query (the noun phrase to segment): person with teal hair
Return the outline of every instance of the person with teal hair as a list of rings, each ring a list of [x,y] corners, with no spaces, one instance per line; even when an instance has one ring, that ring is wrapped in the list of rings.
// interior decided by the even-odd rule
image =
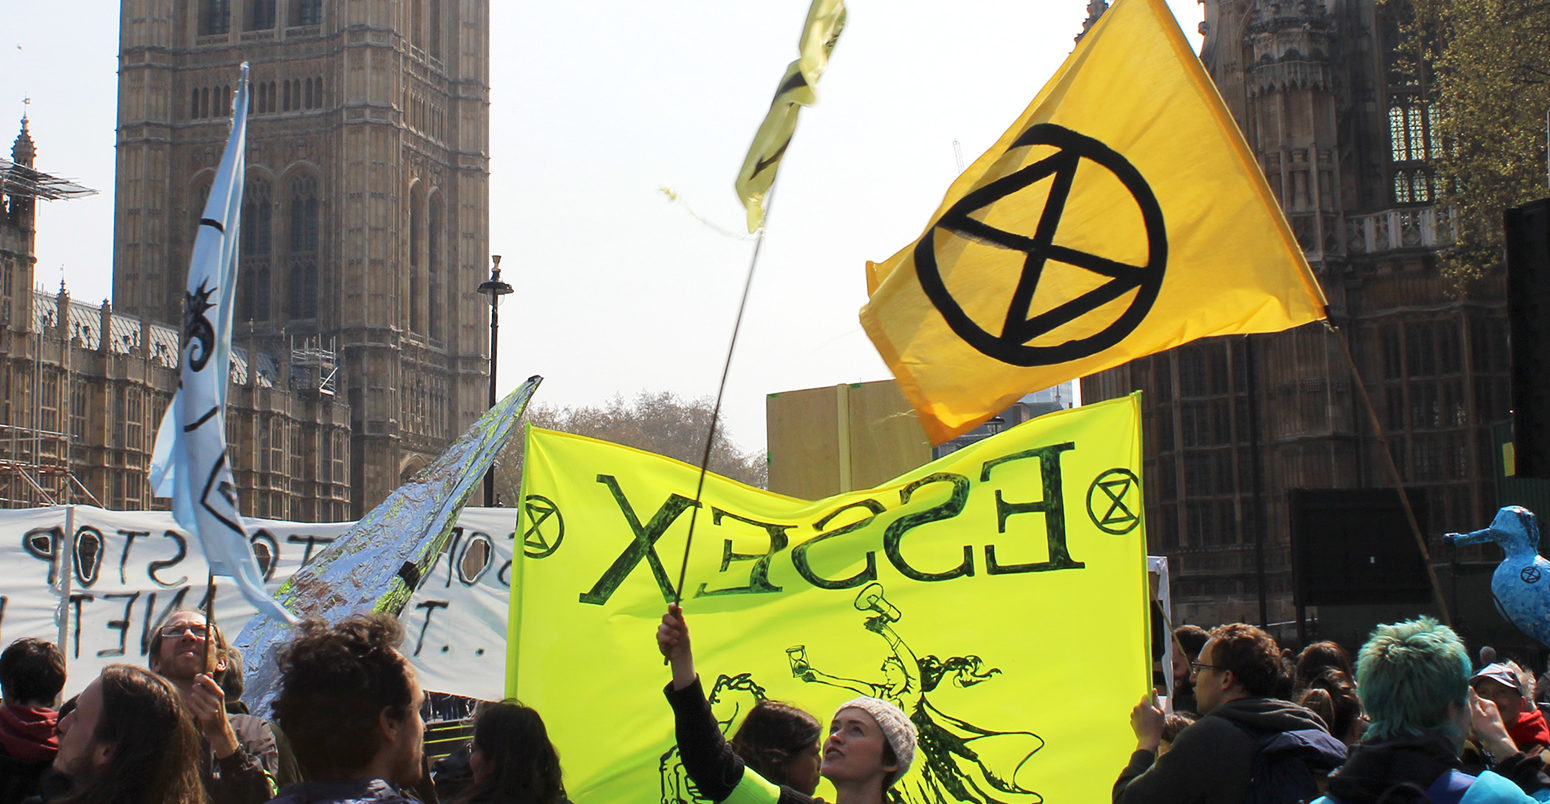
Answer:
[[[1500,768],[1525,768],[1539,760],[1516,751],[1492,702],[1475,697],[1468,686],[1473,671],[1467,651],[1454,631],[1430,617],[1377,626],[1357,657],[1358,689],[1371,723],[1359,744],[1352,749],[1345,764],[1328,778],[1327,793],[1313,804],[1359,804],[1427,802],[1434,804],[1529,804],[1543,798],[1529,795],[1514,780],[1489,770],[1475,777],[1460,771],[1459,752],[1472,727],[1479,738],[1505,759]]]

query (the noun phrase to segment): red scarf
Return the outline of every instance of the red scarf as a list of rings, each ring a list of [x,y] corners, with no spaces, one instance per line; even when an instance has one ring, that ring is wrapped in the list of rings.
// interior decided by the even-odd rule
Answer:
[[[0,706],[0,750],[19,760],[28,761],[48,760],[54,758],[58,748],[56,729],[58,715],[54,710],[41,707]]]
[[[1520,751],[1528,752],[1534,748],[1550,746],[1550,726],[1541,712],[1532,706],[1532,702],[1526,702],[1529,707],[1519,715],[1516,723],[1506,729]]]

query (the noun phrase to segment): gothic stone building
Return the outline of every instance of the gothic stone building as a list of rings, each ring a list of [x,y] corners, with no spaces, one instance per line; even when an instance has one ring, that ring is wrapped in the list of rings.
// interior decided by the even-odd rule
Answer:
[[[159,421],[178,384],[179,330],[115,312],[109,303],[98,307],[71,300],[62,286],[56,295],[34,289],[36,197],[24,189],[30,182],[9,181],[33,165],[34,147],[24,123],[12,151],[14,168],[0,167],[6,191],[0,198],[0,508],[77,502],[133,511],[154,507],[146,472]],[[244,515],[308,521],[343,520],[350,514],[349,409],[302,377],[316,376],[316,350],[301,349],[283,356],[239,344],[234,349],[227,421],[230,452]]]
[[[360,516],[440,452],[486,408],[487,311],[475,290],[488,273],[488,0],[387,2],[359,0],[122,0],[113,290],[116,309],[155,322],[178,322],[187,260],[203,203],[225,140],[241,62],[251,64],[251,95],[237,323],[238,340],[280,354],[302,340],[339,355],[335,381],[351,411],[351,515]]]
[[[1255,543],[1263,537],[1268,621],[1286,621],[1292,616],[1291,489],[1388,488],[1394,484],[1338,339],[1348,344],[1406,485],[1425,497],[1423,528],[1437,557],[1441,532],[1478,529],[1494,512],[1490,426],[1509,416],[1510,386],[1504,276],[1494,274],[1454,294],[1436,266],[1435,249],[1446,240],[1445,212],[1430,205],[1435,190],[1426,159],[1439,148],[1421,80],[1395,60],[1400,27],[1391,15],[1400,4],[1360,0],[1205,0],[1203,60],[1254,151],[1329,300],[1334,333],[1314,324],[1280,334],[1212,339],[1150,357],[1083,380],[1084,399],[1094,400],[1143,389],[1144,445],[1149,551],[1171,556],[1176,620],[1187,622],[1259,621]]]

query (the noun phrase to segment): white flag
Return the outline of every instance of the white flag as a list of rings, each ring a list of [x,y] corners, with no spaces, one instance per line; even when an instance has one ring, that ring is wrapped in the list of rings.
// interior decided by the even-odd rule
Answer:
[[[295,619],[266,591],[238,506],[237,492],[227,454],[225,408],[230,370],[231,335],[238,263],[239,226],[244,182],[249,68],[244,62],[234,102],[231,133],[206,202],[195,240],[185,293],[179,391],[165,417],[152,455],[151,484],[160,493],[172,497],[174,519],[200,541],[212,574],[232,577],[245,598],[260,611],[289,622]]]

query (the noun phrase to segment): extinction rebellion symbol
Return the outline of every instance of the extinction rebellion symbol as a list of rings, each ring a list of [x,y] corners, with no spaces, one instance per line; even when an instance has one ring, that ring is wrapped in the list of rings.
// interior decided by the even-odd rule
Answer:
[[[1167,260],[1166,233],[1161,209],[1149,185],[1127,159],[1099,141],[1054,124],[1033,125],[1011,147],[1050,146],[1055,152],[1032,164],[969,193],[945,213],[915,247],[914,258],[917,275],[925,294],[957,335],[980,352],[1008,364],[1026,367],[1066,362],[1089,356],[1113,346],[1134,330],[1148,314],[1160,291]],[[1144,265],[1134,265],[1060,245],[1060,222],[1074,185],[1079,187],[1103,178],[1098,171],[1105,171],[1117,179],[1138,209],[1146,243],[1146,259]],[[1005,280],[1008,304],[1003,323],[976,321],[953,296],[937,258],[937,245],[953,237],[1024,254],[1021,270],[1014,281],[1010,273]],[[1014,232],[998,229],[972,216],[1012,195],[1048,178],[1052,183],[1034,232]],[[1097,285],[1044,311],[1033,312],[1035,292],[1049,262],[1070,265],[1096,275]],[[1112,320],[1087,315],[1133,291],[1129,304]],[[1064,332],[1088,335],[1061,340]],[[1133,237],[1143,232],[1120,232],[1115,235]]]
[[[528,524],[522,535],[522,547],[524,555],[530,558],[539,559],[549,556],[559,547],[564,537],[564,524],[562,515],[553,501],[541,495],[530,494],[524,499],[523,508]]]
[[[1097,477],[1089,488],[1087,495],[1087,506],[1089,517],[1096,527],[1105,532],[1116,535],[1124,535],[1137,527],[1140,521],[1140,482],[1136,475],[1126,469],[1114,468],[1104,472]]]

